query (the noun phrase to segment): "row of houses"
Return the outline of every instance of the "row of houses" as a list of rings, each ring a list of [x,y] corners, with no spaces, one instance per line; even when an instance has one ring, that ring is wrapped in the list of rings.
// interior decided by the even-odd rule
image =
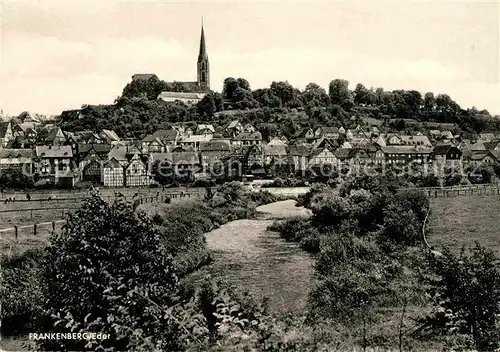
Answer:
[[[278,135],[266,143],[262,139],[262,135],[250,124],[243,125],[238,121],[232,121],[221,133],[217,133],[211,124],[199,124],[194,128],[178,125],[166,130],[159,130],[141,139],[121,139],[113,130],[66,132],[52,125],[35,128],[34,145],[19,147],[11,141],[29,141],[29,134],[15,123],[7,122],[0,150],[0,169],[21,169],[27,172],[37,173],[39,178],[45,178],[62,186],[70,186],[79,181],[91,181],[107,186],[147,186],[155,183],[154,174],[158,172],[158,165],[185,175],[192,179],[213,177],[216,172],[232,172],[233,176],[253,175],[263,177],[272,177],[275,170],[281,167],[293,173],[327,165],[337,167],[354,164],[371,164],[376,165],[417,163],[422,164],[437,163],[451,166],[457,163],[486,163],[500,161],[500,142],[495,137],[474,141],[460,140],[447,133],[428,137],[420,133],[413,135],[403,135],[395,133],[382,133],[376,127],[347,129],[332,127],[322,127],[302,130],[290,139]]]

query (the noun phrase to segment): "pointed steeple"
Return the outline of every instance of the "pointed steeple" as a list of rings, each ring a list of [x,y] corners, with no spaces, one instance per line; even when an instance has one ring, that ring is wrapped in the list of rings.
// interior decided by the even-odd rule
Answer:
[[[205,40],[203,24],[203,16],[202,18],[201,35],[200,42],[200,46],[198,59],[199,63],[202,59],[208,59],[206,51]]]
[[[210,76],[209,61],[208,56],[206,51],[204,31],[203,24],[203,16],[202,18],[201,33],[199,54],[197,64],[197,81],[198,85],[201,90],[205,91],[210,88]]]

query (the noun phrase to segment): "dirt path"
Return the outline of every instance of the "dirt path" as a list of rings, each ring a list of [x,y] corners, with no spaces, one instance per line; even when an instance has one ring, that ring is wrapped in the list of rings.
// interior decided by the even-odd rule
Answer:
[[[274,311],[282,312],[289,311],[301,312],[306,305],[309,291],[313,283],[313,259],[294,244],[283,241],[278,234],[267,231],[267,227],[272,223],[274,218],[283,218],[289,216],[307,216],[308,212],[304,209],[295,207],[295,201],[285,201],[270,204],[258,208],[261,220],[240,220],[234,221],[206,234],[208,247],[214,252],[214,263],[204,268],[196,275],[203,275],[209,273],[216,277],[223,278],[243,290],[247,290],[259,298],[267,297],[269,301],[269,308]]]

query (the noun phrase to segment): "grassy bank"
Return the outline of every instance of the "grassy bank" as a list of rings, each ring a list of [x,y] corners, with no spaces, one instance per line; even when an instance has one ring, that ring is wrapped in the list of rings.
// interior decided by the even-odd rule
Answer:
[[[439,249],[447,247],[457,253],[463,246],[468,247],[473,247],[475,240],[500,255],[500,234],[498,230],[500,223],[500,197],[496,196],[472,196],[468,197],[457,197],[435,198],[431,200],[431,217],[429,243]]]

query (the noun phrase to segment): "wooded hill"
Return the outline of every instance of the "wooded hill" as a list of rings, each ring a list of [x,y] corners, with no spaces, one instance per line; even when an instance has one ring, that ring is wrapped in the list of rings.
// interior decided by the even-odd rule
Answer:
[[[167,102],[157,99],[161,91],[187,91],[181,84],[171,85],[154,76],[147,80],[135,80],[126,85],[121,95],[110,105],[102,105],[84,106],[80,109],[63,112],[57,119],[62,130],[99,130],[103,128],[113,129],[121,136],[140,138],[159,129],[164,129],[175,123],[211,122],[221,132],[230,120],[238,118],[243,122],[251,122],[265,137],[282,134],[289,138],[305,127],[332,126],[378,125],[388,130],[412,132],[434,129],[444,129],[451,130],[453,134],[464,134],[470,138],[479,133],[500,131],[500,119],[498,115],[493,116],[486,110],[479,110],[474,107],[467,109],[462,108],[446,94],[420,93],[414,90],[402,90],[386,91],[382,88],[367,88],[360,83],[353,90],[349,90],[349,82],[342,79],[334,79],[330,83],[327,91],[315,83],[309,83],[302,92],[287,82],[272,82],[269,88],[252,90],[248,81],[243,78],[225,78],[222,93],[211,92],[195,105],[189,106],[179,101]]]

